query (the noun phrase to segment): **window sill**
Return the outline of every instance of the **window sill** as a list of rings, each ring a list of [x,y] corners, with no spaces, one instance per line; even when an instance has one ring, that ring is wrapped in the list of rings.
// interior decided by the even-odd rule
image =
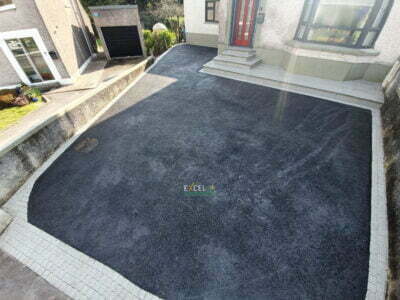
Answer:
[[[219,22],[205,21],[204,24],[208,24],[217,25],[219,24]]]
[[[10,5],[5,5],[0,7],[0,12],[10,10],[16,9],[16,8],[15,4],[8,4]]]
[[[380,52],[374,49],[360,49],[350,48],[338,46],[326,45],[314,43],[303,42],[294,40],[290,40],[285,43],[287,45],[294,48],[306,49],[310,50],[323,51],[335,53],[340,54],[345,54],[357,56],[377,56],[381,53]]]

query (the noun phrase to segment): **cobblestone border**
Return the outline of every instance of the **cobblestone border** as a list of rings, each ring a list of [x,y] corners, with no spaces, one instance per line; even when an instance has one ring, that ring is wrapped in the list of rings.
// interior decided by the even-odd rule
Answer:
[[[371,198],[371,217],[370,240],[370,251],[369,266],[368,287],[366,297],[367,300],[386,299],[388,266],[388,220],[386,194],[386,184],[384,164],[382,125],[381,115],[379,109],[372,109],[372,147]]]
[[[160,299],[136,286],[119,274],[108,267],[67,245],[27,222],[27,205],[30,193],[35,181],[52,163],[59,156],[91,125],[83,129],[60,148],[36,171],[22,187],[2,208],[16,219],[0,237],[0,248],[12,255],[56,287],[74,299]],[[381,116],[379,108],[373,108],[352,102],[347,102],[340,99],[327,98],[317,94],[311,96],[367,109],[371,111],[372,115],[371,213],[370,251],[368,284],[366,300],[385,299],[388,267],[388,235],[386,194]],[[101,112],[98,114],[98,118],[139,80],[156,65],[158,61],[172,49],[172,48],[165,53],[144,73],[129,86]]]

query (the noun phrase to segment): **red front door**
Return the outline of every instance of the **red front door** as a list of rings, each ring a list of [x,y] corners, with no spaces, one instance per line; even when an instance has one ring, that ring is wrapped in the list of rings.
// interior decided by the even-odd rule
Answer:
[[[235,15],[235,20],[233,32],[233,40],[232,38],[233,45],[239,46],[243,46],[247,47],[250,46],[254,26],[254,22],[256,11],[256,0],[236,0]]]

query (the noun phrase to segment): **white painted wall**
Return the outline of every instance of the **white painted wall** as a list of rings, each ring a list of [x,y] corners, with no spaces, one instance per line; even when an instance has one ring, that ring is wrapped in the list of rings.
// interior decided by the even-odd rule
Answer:
[[[375,45],[375,49],[381,52],[377,58],[377,62],[393,64],[397,59],[400,55],[400,0],[395,0],[392,9],[384,27]]]
[[[186,32],[192,33],[205,34],[218,35],[218,23],[205,23],[205,0],[184,0],[185,27]]]
[[[255,47],[272,47],[281,49],[285,46],[285,42],[288,41],[293,40],[301,15],[304,3],[304,0],[294,0],[282,2],[282,0],[260,0],[259,7],[259,12],[262,10],[265,15],[265,20],[263,24],[256,24],[255,33],[256,34]]]

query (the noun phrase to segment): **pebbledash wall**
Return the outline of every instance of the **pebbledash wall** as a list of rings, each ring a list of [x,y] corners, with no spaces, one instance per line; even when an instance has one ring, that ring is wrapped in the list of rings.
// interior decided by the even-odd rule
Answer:
[[[81,5],[79,1],[53,1],[50,6],[48,0],[33,0],[36,4],[45,25],[49,33],[61,59],[71,78],[75,78],[79,73],[80,68],[94,52],[94,34],[90,19]],[[83,26],[87,33],[86,38],[81,29]],[[79,21],[79,12],[82,19]]]
[[[293,0],[284,3],[280,0],[259,0],[259,11],[265,13],[264,24],[256,24],[253,40],[253,47],[264,63],[283,67],[287,71],[292,73],[306,75],[335,80],[352,80],[363,79],[371,81],[382,82],[400,53],[400,44],[398,40],[400,36],[400,1],[395,1],[384,27],[373,49],[357,49],[308,43],[293,41],[300,19],[305,0]],[[214,46],[209,41],[204,42],[207,36],[215,37],[215,27],[218,27],[218,48],[220,52],[230,45],[232,7],[235,0],[220,0],[219,11],[219,24],[210,25],[205,23],[205,0],[185,0],[185,19],[188,43],[207,46]]]
[[[90,57],[91,53],[87,54],[85,47],[88,47],[81,42],[82,38],[78,38],[75,29],[80,27],[76,16],[73,12],[72,1],[68,0],[64,1],[54,1],[50,2],[46,0],[13,0],[12,2],[15,7],[11,9],[0,11],[0,33],[30,29],[37,29],[48,51],[56,51],[59,57],[53,61],[57,70],[65,83],[72,83],[73,78],[76,76],[84,62]],[[0,48],[0,64],[1,68],[0,77],[0,87],[13,86],[20,83],[21,79],[10,62]],[[93,36],[90,20],[77,0],[76,2],[82,14],[83,23],[89,35]]]

